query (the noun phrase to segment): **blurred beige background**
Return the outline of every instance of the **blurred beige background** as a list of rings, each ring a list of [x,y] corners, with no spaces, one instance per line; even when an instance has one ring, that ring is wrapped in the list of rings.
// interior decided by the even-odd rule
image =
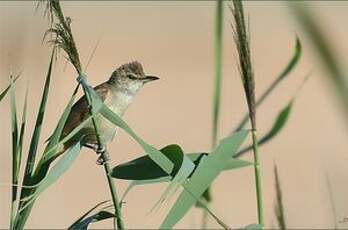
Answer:
[[[213,42],[215,3],[211,1],[193,2],[158,1],[154,2],[96,1],[64,1],[62,5],[66,15],[72,17],[72,26],[83,63],[87,63],[88,57],[100,38],[101,42],[87,71],[90,83],[95,84],[104,81],[117,66],[133,60],[142,62],[146,72],[160,76],[161,80],[144,88],[126,114],[125,119],[138,134],[154,146],[160,147],[170,143],[180,143],[186,152],[210,150],[214,67]],[[260,133],[267,132],[277,114],[294,95],[306,74],[313,70],[312,76],[298,96],[289,121],[283,132],[270,143],[261,148],[263,189],[267,228],[276,226],[274,215],[274,192],[273,165],[275,161],[279,168],[288,225],[293,228],[332,228],[336,222],[340,228],[348,228],[348,223],[337,223],[348,215],[347,156],[347,126],[330,87],[324,77],[325,73],[303,32],[293,21],[285,2],[245,2],[250,18],[252,51],[255,67],[257,96],[262,92],[282,69],[292,54],[296,33],[303,41],[303,57],[298,67],[258,111],[258,124]],[[35,14],[36,2],[0,1],[0,91],[8,85],[10,71],[23,73],[17,85],[19,109],[21,108],[27,81],[30,88],[29,124],[26,137],[31,134],[48,65],[50,48],[40,42],[48,24],[40,7]],[[103,169],[95,164],[96,155],[88,150],[84,150],[71,169],[39,198],[27,224],[27,228],[66,228],[77,218],[99,201],[109,199],[109,193]],[[212,211],[233,228],[240,227],[256,222],[256,215],[253,168],[246,168],[239,171],[224,172],[214,183]],[[220,137],[226,136],[246,111],[245,100],[237,68],[231,29],[229,25],[231,14],[226,6],[225,11],[225,23],[222,107],[219,133]],[[159,212],[148,213],[163,191],[165,184],[135,188],[129,195],[122,212],[127,228],[157,228],[174,200],[163,205]],[[329,35],[343,64],[347,61],[348,42],[347,19],[348,2],[309,2],[324,30]],[[75,85],[75,73],[70,65],[64,68],[65,62],[61,55],[55,67],[43,134],[43,140],[50,135]],[[2,184],[10,182],[11,172],[9,98],[0,104],[0,150],[0,228],[8,228],[10,187]],[[122,132],[109,147],[113,165],[135,158],[141,154],[141,148],[129,137]],[[182,228],[200,228],[201,210],[194,209],[175,227]],[[334,201],[338,219],[334,220],[326,182],[326,171],[329,176],[333,187]],[[110,220],[91,226],[95,228],[108,228],[112,226]],[[116,181],[120,194],[127,187],[128,182]],[[210,220],[209,227],[217,227],[214,221]],[[25,150],[29,145],[27,137]],[[251,159],[249,154],[244,159]]]

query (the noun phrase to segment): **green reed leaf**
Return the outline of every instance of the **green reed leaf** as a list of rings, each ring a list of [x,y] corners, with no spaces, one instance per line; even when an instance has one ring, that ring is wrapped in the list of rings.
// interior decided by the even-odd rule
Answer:
[[[258,143],[260,146],[266,143],[279,134],[281,130],[285,127],[285,125],[288,121],[293,104],[294,100],[293,98],[284,108],[283,108],[277,116],[270,130],[259,139]],[[235,157],[239,157],[249,151],[253,149],[252,145],[250,145],[239,151],[235,156]]]
[[[102,205],[110,201],[102,201],[104,202],[100,202],[93,207],[76,220],[72,225],[67,228],[70,229],[79,229],[83,228],[86,229],[83,227],[88,227],[88,224],[92,223],[90,222],[86,223],[87,216],[92,212],[98,208]],[[97,214],[92,215],[94,216]],[[91,218],[89,219],[94,219],[92,218]]]
[[[102,210],[91,216],[87,217],[87,218],[82,220],[82,221],[75,224],[69,227],[68,229],[77,229],[82,230],[86,229],[87,230],[89,225],[92,223],[98,222],[104,220],[112,218],[115,218],[115,215],[112,213],[111,212]]]
[[[168,174],[159,167],[147,154],[143,156],[135,159],[118,165],[112,169],[111,176],[117,179],[130,180],[153,180],[169,176],[174,177],[179,168],[176,164],[172,173]],[[251,165],[253,164],[250,162],[238,159],[230,158],[228,161],[224,170],[228,170],[235,169]],[[170,144],[159,150],[173,162],[175,162],[173,158],[177,155],[176,150],[179,146],[175,144]],[[195,168],[198,167],[201,157],[209,153],[189,153],[185,155],[195,164]]]
[[[0,103],[2,100],[6,95],[9,90],[10,90],[11,84],[0,94]],[[15,83],[20,76],[21,75],[17,75],[13,80],[13,83]]]
[[[13,226],[13,222],[16,214],[16,205],[17,193],[18,173],[19,169],[18,148],[18,131],[17,114],[16,101],[15,94],[15,90],[13,81],[11,76],[10,92],[11,96],[10,104],[11,110],[11,121],[12,143],[12,187],[11,200],[12,198],[11,206],[10,223],[11,227]]]
[[[183,160],[180,154],[181,150],[180,146],[174,144],[163,147],[160,151],[169,159],[173,162],[174,166],[173,170],[169,175],[148,156],[150,155],[146,155],[125,163],[118,165],[112,169],[111,176],[118,179],[133,180],[149,180],[156,179],[170,175],[174,177],[179,170]]]
[[[161,225],[161,228],[172,228],[189,210],[196,202],[197,200],[209,186],[214,180],[224,169],[228,161],[236,152],[240,146],[247,136],[248,132],[243,130],[236,133],[235,134],[223,139],[220,143],[212,153],[203,157],[200,162],[197,168],[189,180],[186,181],[183,185],[185,190],[182,192],[164,220]]]
[[[19,174],[19,169],[21,165],[22,156],[23,148],[24,136],[26,127],[27,117],[27,112],[28,94],[28,88],[27,86],[25,97],[22,113],[22,118],[21,123],[19,136],[18,143],[18,168],[16,176],[17,178]]]
[[[166,182],[170,182],[172,178],[171,176],[163,176],[165,177],[160,177],[156,179],[140,180],[135,180],[130,183],[124,192],[121,198],[120,203],[122,204],[125,199],[125,198],[131,190],[133,188],[136,186],[142,185],[153,184]]]
[[[159,207],[164,201],[168,199],[173,195],[192,173],[195,167],[195,164],[186,156],[184,154],[180,148],[180,157],[182,158],[182,162],[180,168],[174,177],[171,181],[169,185],[164,192],[158,201],[154,206],[152,209],[153,210]]]
[[[50,162],[52,158],[54,158],[56,154],[56,150],[55,146],[58,146],[63,143],[61,143],[61,137],[64,127],[69,115],[74,102],[76,97],[77,91],[79,87],[76,87],[73,93],[60,118],[56,127],[53,132],[48,141],[48,143],[44,151],[43,157],[41,159],[39,163],[40,167],[44,162]],[[70,140],[71,139],[67,139],[64,143]]]
[[[19,137],[17,137],[17,144],[16,151],[15,155],[16,159],[13,159],[13,163],[15,160],[16,168],[14,169],[13,182],[12,200],[13,202],[11,208],[12,209],[11,216],[10,227],[13,228],[14,223],[15,219],[17,206],[20,203],[17,199],[17,194],[19,194],[21,190],[20,191],[20,187],[16,186],[19,185],[19,177],[22,159],[22,155],[24,136],[26,124],[27,111],[28,93],[28,88],[27,88],[23,107],[22,116],[21,126],[20,128]],[[14,102],[14,97],[13,100]]]
[[[55,50],[53,48],[52,52],[49,66],[48,71],[46,77],[44,88],[38,113],[35,125],[34,131],[32,135],[29,150],[28,156],[27,160],[24,174],[23,185],[31,185],[30,182],[33,173],[38,145],[40,138],[43,121],[46,108],[51,78],[53,63]],[[26,195],[22,195],[21,193],[21,198],[22,198]]]

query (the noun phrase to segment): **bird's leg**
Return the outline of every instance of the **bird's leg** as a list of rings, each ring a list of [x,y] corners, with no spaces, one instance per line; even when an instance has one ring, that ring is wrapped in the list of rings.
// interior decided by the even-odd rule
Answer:
[[[99,156],[97,160],[97,164],[100,165],[104,165],[108,160],[109,162],[109,155],[105,145],[98,145],[98,147],[96,151],[97,154],[99,154]]]

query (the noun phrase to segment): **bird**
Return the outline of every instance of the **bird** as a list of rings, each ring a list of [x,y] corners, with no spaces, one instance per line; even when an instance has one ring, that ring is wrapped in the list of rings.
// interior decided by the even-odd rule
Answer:
[[[122,117],[138,92],[145,84],[159,79],[159,76],[145,75],[142,64],[138,61],[134,61],[120,66],[113,72],[108,80],[94,87],[94,90],[105,105],[109,107],[113,112]],[[80,131],[76,134],[59,149],[55,155],[57,157],[63,153],[69,148],[74,145],[77,141],[81,141],[83,147],[91,148],[98,153],[106,150],[102,149],[98,149],[99,145],[92,121],[90,119],[83,127]],[[90,116],[90,108],[85,95],[73,105],[65,123],[60,139],[61,140],[69,134],[72,130],[78,126]],[[100,139],[103,144],[109,143],[114,137],[118,127],[112,123],[100,114],[98,114],[95,119],[99,129]],[[103,158],[99,157],[97,163],[101,164],[106,163],[102,161]]]

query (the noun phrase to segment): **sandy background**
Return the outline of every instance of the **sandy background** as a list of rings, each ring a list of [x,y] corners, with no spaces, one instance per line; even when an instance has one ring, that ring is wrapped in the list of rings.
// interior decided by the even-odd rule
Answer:
[[[146,72],[162,77],[160,81],[147,86],[141,91],[125,116],[126,120],[140,136],[150,143],[158,147],[171,143],[179,143],[188,152],[210,149],[214,66],[213,58],[214,2],[176,2],[172,1],[150,2],[87,2],[78,1],[62,3],[66,15],[73,19],[72,25],[82,61],[85,65],[96,43],[101,39],[98,49],[87,71],[90,83],[95,84],[106,80],[114,69],[121,64],[134,60],[142,62]],[[268,131],[276,115],[294,95],[306,74],[313,70],[312,76],[297,97],[290,120],[285,129],[274,141],[261,148],[263,189],[267,227],[276,226],[273,209],[274,195],[273,164],[278,164],[288,225],[294,228],[331,228],[336,223],[343,228],[348,228],[348,223],[338,224],[339,220],[348,215],[348,188],[346,181],[348,170],[346,163],[348,159],[347,126],[330,87],[324,78],[325,74],[308,41],[289,13],[287,6],[281,2],[246,2],[246,9],[250,15],[252,51],[255,67],[257,96],[261,93],[281,70],[291,55],[297,33],[303,42],[303,57],[298,67],[258,111],[258,124],[260,133]],[[48,65],[50,48],[40,43],[48,22],[43,18],[41,9],[35,14],[35,2],[10,2],[0,1],[0,91],[6,87],[10,71],[23,72],[23,76],[18,82],[18,104],[21,109],[27,81],[30,87],[29,125],[27,134],[31,134]],[[84,212],[98,202],[110,198],[102,168],[95,164],[96,157],[90,150],[84,150],[78,160],[68,172],[37,201],[27,225],[30,228],[65,228]],[[256,222],[256,216],[253,168],[246,168],[239,171],[226,172],[214,182],[212,210],[228,224],[235,228]],[[227,135],[246,111],[245,100],[237,68],[230,26],[231,15],[226,7],[225,14],[225,23],[222,107],[219,134],[221,138]],[[123,214],[127,228],[157,228],[173,202],[165,203],[159,212],[147,214],[164,190],[164,185],[137,187],[129,195],[123,210]],[[311,2],[312,9],[318,13],[318,19],[330,37],[343,64],[347,58],[348,45],[347,18],[348,2]],[[75,85],[75,73],[69,64],[64,71],[64,59],[60,58],[55,68],[43,133],[44,139],[50,135]],[[10,182],[10,146],[9,99],[0,104],[0,183]],[[141,149],[131,138],[121,132],[117,139],[109,145],[113,165],[139,156]],[[10,186],[0,185],[0,228],[8,228]],[[176,227],[199,228],[201,210],[193,209]],[[326,181],[326,171],[331,179],[337,219],[333,217]],[[107,221],[92,226],[103,228],[112,227],[111,222]],[[121,192],[127,187],[127,182],[117,181],[117,186]],[[210,227],[218,226],[210,219]],[[25,150],[29,145],[27,137]]]

